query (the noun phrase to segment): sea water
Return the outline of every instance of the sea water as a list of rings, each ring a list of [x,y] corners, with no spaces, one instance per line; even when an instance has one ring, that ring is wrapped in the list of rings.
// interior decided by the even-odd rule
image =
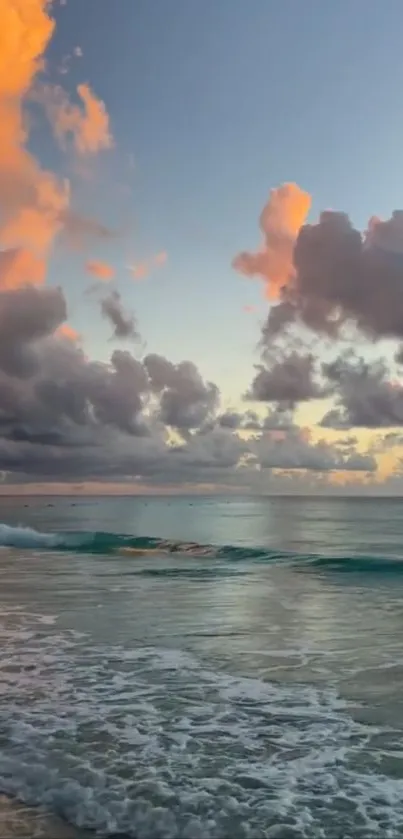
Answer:
[[[170,498],[22,498],[0,500],[0,836],[52,837],[115,836],[137,839],[380,839],[403,837],[403,503],[398,499]]]

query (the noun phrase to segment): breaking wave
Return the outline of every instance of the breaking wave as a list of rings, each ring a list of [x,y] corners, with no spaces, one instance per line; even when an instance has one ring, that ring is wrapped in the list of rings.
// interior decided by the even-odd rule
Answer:
[[[269,563],[286,563],[305,569],[327,570],[335,572],[362,573],[403,574],[403,556],[347,555],[336,556],[295,553],[256,547],[229,545],[214,545],[164,539],[157,537],[146,537],[99,531],[43,532],[24,526],[11,526],[0,522],[0,547],[9,547],[22,549],[51,550],[91,554],[118,554],[127,556],[172,555],[206,558],[233,561],[249,561]]]
[[[95,644],[75,631],[46,633],[36,617],[17,610],[3,612],[0,621],[1,660],[0,665],[0,792],[33,807],[40,807],[78,829],[95,831],[95,836],[126,839],[251,839],[265,836],[274,839],[352,839],[398,839],[403,827],[403,781],[390,776],[390,755],[398,750],[398,734],[363,723],[353,717],[351,706],[331,687],[270,682],[231,675],[183,650],[141,646],[135,649]]]

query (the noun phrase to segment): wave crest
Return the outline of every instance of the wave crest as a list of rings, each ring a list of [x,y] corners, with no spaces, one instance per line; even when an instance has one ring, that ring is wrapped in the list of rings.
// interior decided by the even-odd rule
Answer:
[[[98,531],[57,532],[53,533],[38,531],[32,528],[23,526],[11,526],[0,522],[0,546],[27,549],[53,550],[92,554],[117,554],[128,557],[155,554],[162,556],[173,555],[225,560],[234,562],[245,561],[289,564],[301,570],[309,570],[350,573],[403,574],[403,557],[384,557],[368,555],[349,555],[333,556],[284,552],[264,548],[228,545],[214,545],[164,539],[157,537],[145,537]]]

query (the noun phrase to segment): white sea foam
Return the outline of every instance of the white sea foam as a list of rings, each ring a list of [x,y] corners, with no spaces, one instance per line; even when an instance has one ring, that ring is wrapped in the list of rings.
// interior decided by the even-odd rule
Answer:
[[[60,540],[57,534],[46,533],[37,531],[33,528],[21,526],[10,526],[0,522],[0,546],[4,547],[37,548],[47,548],[57,546]]]
[[[102,836],[116,831],[141,839],[222,839],[225,835],[240,839],[261,837],[319,839],[398,839],[403,831],[403,782],[385,776],[377,763],[381,755],[379,740],[383,733],[354,719],[348,705],[332,690],[299,685],[267,683],[258,679],[238,678],[212,668],[185,651],[148,647],[135,650],[91,645],[90,640],[73,632],[37,631],[39,617],[14,610],[0,619],[0,789],[30,804],[42,804],[79,827],[95,828]]]

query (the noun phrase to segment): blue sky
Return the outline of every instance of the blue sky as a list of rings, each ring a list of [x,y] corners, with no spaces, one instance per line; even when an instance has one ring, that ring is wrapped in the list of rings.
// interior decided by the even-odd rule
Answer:
[[[260,284],[236,275],[230,264],[237,251],[259,244],[258,218],[270,188],[284,181],[295,181],[313,195],[312,218],[323,208],[346,209],[357,226],[364,227],[372,213],[386,217],[403,203],[401,93],[403,82],[402,34],[403,6],[400,0],[388,0],[387,4],[340,0],[336,3],[257,0],[70,0],[55,12],[58,27],[48,54],[50,71],[78,44],[84,51],[62,83],[72,87],[86,79],[107,105],[116,141],[115,151],[99,163],[96,182],[81,188],[83,200],[108,221],[125,220],[132,233],[106,250],[94,250],[93,257],[106,257],[120,268],[119,285],[126,304],[135,310],[149,350],[165,354],[174,361],[191,357],[207,377],[217,382],[227,401],[234,401],[250,381],[253,362],[259,360],[255,348],[266,307]],[[71,301],[73,325],[85,332],[87,349],[104,359],[109,354],[108,327],[94,315],[94,305],[82,298],[86,281],[78,260],[54,261],[52,280],[63,284]],[[139,260],[161,250],[168,251],[168,263],[142,283],[134,283],[122,268],[131,254]],[[247,303],[259,306],[257,315],[246,315],[241,308]],[[132,185],[131,199],[117,189],[118,182]],[[46,141],[37,136],[34,142],[48,152]],[[136,165],[132,173],[128,163],[131,154]]]

